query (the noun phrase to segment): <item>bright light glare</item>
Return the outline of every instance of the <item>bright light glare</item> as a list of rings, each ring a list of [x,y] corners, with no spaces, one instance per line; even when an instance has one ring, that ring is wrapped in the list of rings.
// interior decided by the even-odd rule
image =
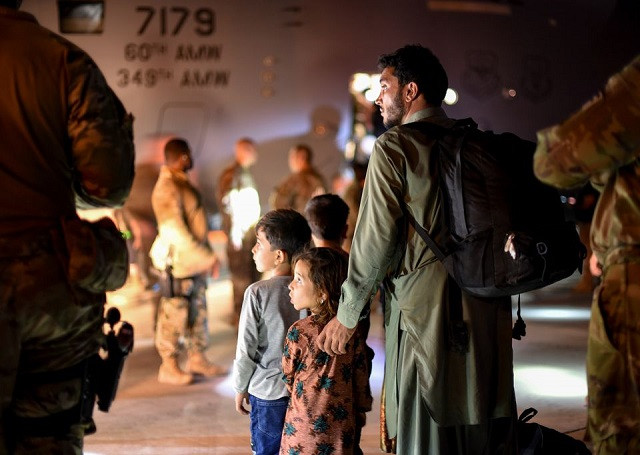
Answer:
[[[373,88],[368,90],[365,93],[365,98],[370,102],[375,102],[379,96],[380,92],[380,90],[374,90]]]
[[[362,92],[370,87],[371,83],[371,75],[364,73],[357,73],[353,76],[352,89],[355,92]]]
[[[450,88],[448,88],[445,95],[444,102],[448,105],[453,105],[457,103],[458,99],[458,95],[456,91]]]
[[[365,92],[365,97],[368,101],[373,102],[378,98],[381,89],[380,84],[380,75],[372,75],[370,79],[370,89]]]
[[[260,216],[260,206],[258,192],[253,188],[248,187],[239,190],[235,189],[231,191],[228,195],[232,228],[230,234],[230,240],[235,247],[239,249],[242,244],[242,240],[245,234],[258,220]]]
[[[235,397],[236,393],[233,387],[233,377],[231,371],[223,380],[218,382],[214,387],[216,393],[222,396],[228,397],[232,398]]]
[[[559,320],[582,321],[590,320],[590,310],[586,308],[556,307],[544,307],[540,308],[526,307],[521,310],[524,320]]]
[[[515,389],[523,389],[532,394],[540,396],[570,398],[587,396],[587,391],[586,378],[584,373],[579,373],[560,368],[544,367],[516,367],[514,370]]]
[[[345,146],[345,158],[348,160],[352,160],[355,156],[356,147],[356,143],[352,140],[350,142],[349,140]]]
[[[128,301],[129,297],[125,295],[117,294],[109,292],[108,294],[107,292],[107,298],[110,305],[119,306],[121,307],[126,305]]]
[[[361,151],[365,153],[366,155],[370,156],[372,153],[374,144],[376,140],[376,137],[372,135],[367,135],[362,138],[362,139],[360,143]]]

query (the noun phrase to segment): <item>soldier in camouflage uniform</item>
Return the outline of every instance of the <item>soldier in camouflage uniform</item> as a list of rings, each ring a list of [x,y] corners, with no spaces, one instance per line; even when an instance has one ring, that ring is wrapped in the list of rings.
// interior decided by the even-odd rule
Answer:
[[[602,273],[601,285],[595,290],[591,312],[587,353],[588,421],[586,438],[592,442],[595,453],[602,454],[640,453],[640,54],[620,72],[611,77],[602,92],[563,123],[538,132],[538,147],[534,158],[536,175],[543,181],[561,188],[569,188],[584,184],[588,180],[601,191],[593,219],[590,238],[592,248]]]
[[[292,173],[289,177],[279,184],[270,197],[270,205],[272,209],[283,209],[287,208],[295,210],[302,214],[308,201],[314,196],[326,193],[326,186],[322,177],[312,165],[312,150],[306,145],[300,144],[293,147],[289,153],[289,167]]]
[[[158,225],[158,235],[151,249],[150,255],[155,267],[165,273],[163,291],[157,318],[155,344],[162,360],[158,376],[158,382],[177,385],[185,385],[193,382],[193,373],[211,377],[224,373],[225,369],[208,361],[204,354],[208,344],[206,292],[208,274],[217,273],[218,261],[207,240],[208,227],[206,216],[199,192],[190,182],[186,173],[193,165],[191,152],[187,142],[175,137],[165,145],[165,163],[152,193],[152,204]],[[185,372],[181,370],[178,363],[182,338],[186,341],[189,355]]]
[[[0,113],[0,311],[0,453],[81,454],[85,430],[91,427],[92,420],[81,420],[81,401],[88,359],[96,355],[104,339],[102,328],[105,293],[92,294],[69,282],[67,271],[69,258],[62,244],[61,220],[76,218],[76,208],[121,206],[129,193],[133,177],[134,156],[131,119],[107,84],[102,73],[88,55],[72,43],[40,26],[32,15],[17,11],[20,1],[0,0]],[[85,404],[92,410],[94,396],[87,393]]]

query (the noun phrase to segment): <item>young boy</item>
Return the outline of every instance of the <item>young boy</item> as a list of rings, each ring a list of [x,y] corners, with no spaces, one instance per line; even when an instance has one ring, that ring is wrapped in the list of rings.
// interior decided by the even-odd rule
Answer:
[[[343,252],[342,244],[346,238],[348,227],[347,223],[349,212],[349,207],[340,196],[333,194],[324,194],[313,197],[306,205],[304,214],[311,229],[313,242],[316,247],[330,247]]]
[[[234,388],[236,392],[235,405],[237,412],[250,415],[251,443],[255,455],[279,454],[280,443],[289,396],[286,386],[282,379],[281,359],[285,336],[289,327],[302,316],[290,303],[288,284],[292,280],[291,258],[310,243],[311,231],[304,217],[296,211],[289,209],[270,210],[256,225],[256,243],[252,250],[254,261],[259,272],[270,272],[272,278],[254,283],[246,289],[240,316],[236,354],[233,371]],[[244,404],[251,404],[251,411],[246,410]]]

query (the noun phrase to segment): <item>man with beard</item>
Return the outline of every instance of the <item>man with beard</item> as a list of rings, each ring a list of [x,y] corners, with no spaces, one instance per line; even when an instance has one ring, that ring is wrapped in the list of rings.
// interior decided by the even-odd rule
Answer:
[[[359,216],[351,250],[348,277],[344,284],[337,317],[330,321],[318,341],[319,347],[331,355],[342,354],[362,315],[362,311],[383,282],[388,307],[385,317],[386,355],[384,401],[387,435],[395,439],[398,454],[461,454],[515,453],[515,405],[512,364],[510,297],[489,300],[472,297],[460,289],[409,222],[409,214],[437,240],[445,234],[441,197],[431,154],[434,138],[407,124],[414,122],[429,122],[449,128],[455,121],[448,118],[441,106],[448,84],[446,72],[431,51],[418,45],[410,45],[379,58],[381,91],[377,100],[387,131],[377,139],[368,167]]]

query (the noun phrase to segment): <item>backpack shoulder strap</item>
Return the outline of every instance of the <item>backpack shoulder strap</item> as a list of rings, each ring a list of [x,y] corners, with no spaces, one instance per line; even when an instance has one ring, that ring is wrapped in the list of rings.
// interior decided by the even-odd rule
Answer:
[[[447,256],[445,253],[430,236],[428,232],[423,228],[407,210],[406,212],[409,221],[416,231],[422,238],[426,242],[428,247],[433,251],[436,256],[440,261],[444,262]]]
[[[425,121],[417,121],[404,124],[402,127],[416,130],[433,137],[435,139],[439,139],[448,133],[449,129],[431,122]],[[426,243],[440,261],[444,261],[447,256],[444,252],[429,235],[427,231],[418,223],[408,210],[405,210],[409,222]]]
[[[465,118],[456,120],[451,129],[430,122],[424,121],[412,122],[404,125],[410,128],[415,129],[429,135],[438,140],[451,136],[452,140],[445,139],[445,141],[452,143],[446,147],[451,149],[452,157],[455,161],[455,174],[453,182],[456,194],[462,194],[461,155],[461,151],[468,133],[477,130],[477,123],[471,118]],[[413,217],[409,216],[409,220],[412,225],[436,255],[443,262],[448,255],[431,239],[425,229],[417,223]],[[456,224],[455,228],[455,232],[462,233],[468,232],[467,226],[464,217],[455,217]],[[450,209],[457,213],[464,213],[464,208],[458,205],[462,204],[462,198],[451,198],[451,202],[454,206]]]

